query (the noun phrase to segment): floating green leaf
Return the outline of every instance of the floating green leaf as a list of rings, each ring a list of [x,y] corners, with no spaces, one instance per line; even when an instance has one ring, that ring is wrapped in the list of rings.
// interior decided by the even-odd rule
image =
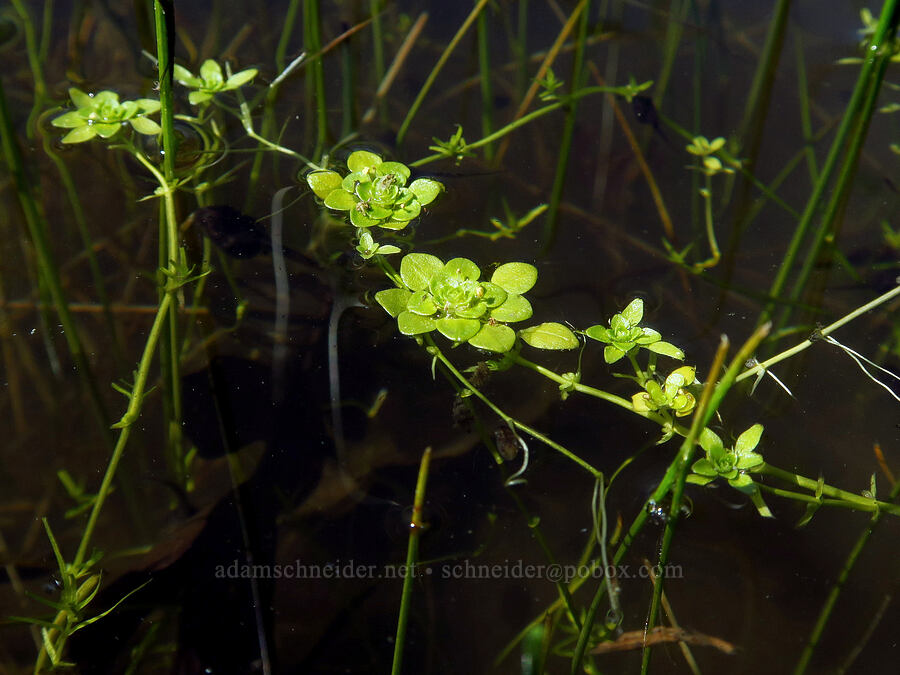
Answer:
[[[363,171],[371,167],[374,167],[382,163],[382,159],[377,154],[367,151],[360,150],[351,153],[347,160],[347,165],[351,172]]]
[[[417,335],[427,333],[433,331],[436,326],[434,318],[421,316],[408,311],[404,311],[397,317],[399,331],[406,335]]]
[[[646,346],[646,348],[653,352],[678,360],[684,360],[684,354],[682,350],[667,342],[661,341],[657,341]]]
[[[412,294],[406,289],[393,288],[379,291],[375,294],[375,299],[385,310],[391,317],[397,318],[401,312],[405,311],[407,306],[408,301]]]
[[[438,257],[428,254],[413,253],[405,255],[401,262],[400,273],[402,281],[410,290],[417,291],[426,289],[434,276],[444,268],[444,264]]]
[[[529,301],[524,297],[520,295],[511,294],[506,299],[501,306],[497,307],[491,311],[490,315],[494,320],[504,322],[516,322],[530,319],[533,313],[532,307]]]
[[[429,178],[418,178],[410,184],[409,189],[416,197],[420,205],[424,206],[432,202],[443,190],[443,185],[439,182]]]
[[[503,325],[498,325],[484,324],[479,332],[473,337],[468,340],[469,344],[475,347],[499,353],[504,353],[509,351],[514,346],[515,340],[515,332],[507,326]]]
[[[537,269],[532,265],[526,263],[516,262],[502,264],[495,270],[491,278],[492,282],[500,286],[510,293],[516,294],[520,295],[530,290],[536,282],[537,276]]]
[[[574,349],[579,346],[579,341],[573,332],[567,327],[561,323],[548,322],[524,329],[519,331],[519,336],[529,345],[536,348],[551,350],[563,350]]]
[[[333,191],[340,188],[342,179],[339,173],[332,171],[314,171],[307,175],[306,179],[309,186],[318,197],[324,200]]]
[[[439,332],[449,339],[458,342],[464,342],[476,336],[480,330],[482,326],[481,322],[475,319],[471,319],[450,317],[436,319],[435,323]]]

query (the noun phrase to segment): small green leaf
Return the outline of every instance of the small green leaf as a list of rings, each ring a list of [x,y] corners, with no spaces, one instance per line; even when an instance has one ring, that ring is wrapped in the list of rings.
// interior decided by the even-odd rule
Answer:
[[[714,478],[718,476],[718,471],[707,458],[701,458],[692,464],[692,472],[699,475]]]
[[[427,178],[418,178],[410,184],[409,189],[416,197],[420,205],[424,206],[434,201],[443,189],[443,185],[437,181]]]
[[[394,184],[404,185],[410,176],[410,169],[405,165],[399,162],[389,161],[377,165],[377,173],[380,175],[392,174],[401,178],[402,180]]]
[[[478,333],[468,341],[470,345],[478,348],[500,353],[508,352],[515,345],[515,332],[507,326],[503,325],[496,325],[484,324]]]
[[[480,301],[468,307],[458,307],[453,310],[453,314],[461,318],[474,319],[480,318],[486,313],[488,308],[486,302]]]
[[[678,360],[684,360],[684,355],[683,351],[668,342],[662,341],[658,341],[644,346],[651,351]]]
[[[70,98],[75,106],[78,108],[92,108],[99,104],[95,101],[95,97],[72,86],[68,91]]]
[[[618,361],[625,355],[625,351],[612,345],[607,345],[604,349],[604,359],[607,364],[612,364]]]
[[[516,262],[500,265],[494,272],[491,278],[492,282],[504,288],[507,292],[520,295],[530,290],[536,282],[537,278],[537,269],[532,265],[526,263]]]
[[[527,299],[520,295],[510,294],[502,305],[492,310],[490,316],[497,321],[506,322],[515,322],[530,319],[533,313],[532,307],[530,303]]]
[[[565,325],[553,322],[548,322],[527,328],[519,331],[519,336],[529,345],[536,348],[551,350],[567,350],[577,348],[580,344],[574,333]]]
[[[67,144],[72,144],[84,142],[94,138],[96,132],[93,126],[84,125],[73,129],[63,137],[61,142]]]
[[[735,452],[740,456],[750,452],[756,448],[761,438],[764,428],[762,424],[756,423],[739,436],[735,444]]]
[[[324,198],[324,202],[327,207],[336,210],[344,211],[354,209],[358,201],[354,195],[347,192],[342,189],[333,190]]]
[[[445,273],[450,277],[457,277],[469,280],[478,280],[481,273],[477,265],[472,261],[466,258],[459,257],[449,260],[444,266]]]
[[[465,342],[476,336],[480,330],[482,325],[478,320],[462,318],[445,317],[437,320],[435,323],[439,332],[449,339],[456,342]]]
[[[496,308],[504,304],[508,298],[507,292],[500,286],[494,283],[488,282],[484,282],[481,286],[483,294],[482,298],[486,304],[488,308]]]
[[[51,125],[58,128],[75,128],[87,125],[87,120],[77,109],[63,114],[51,120]]]
[[[340,187],[342,178],[337,172],[331,171],[314,171],[307,175],[306,179],[307,183],[317,197],[324,200],[332,191]]]
[[[413,293],[408,301],[407,306],[408,311],[424,316],[433,316],[437,311],[437,307],[430,293],[424,290],[420,290]]]
[[[444,263],[437,257],[429,254],[415,253],[405,255],[401,262],[400,273],[402,281],[410,290],[417,291],[426,289],[433,276],[444,268]]]
[[[595,325],[586,329],[584,333],[589,337],[600,342],[609,343],[611,339],[608,328],[601,325]]]
[[[194,90],[190,92],[188,96],[191,105],[197,105],[204,102],[208,101],[212,98],[212,94],[205,91]]]
[[[363,171],[369,168],[377,166],[382,163],[382,159],[377,154],[367,151],[360,150],[352,152],[347,160],[347,165],[351,172]]]
[[[401,222],[407,222],[412,220],[419,216],[421,212],[421,204],[417,201],[412,201],[398,208],[394,208],[391,214],[393,220]]]
[[[130,125],[139,133],[146,135],[155,135],[161,133],[162,129],[156,122],[145,117],[136,117],[129,120]]]
[[[119,122],[115,123],[100,123],[92,125],[93,129],[98,136],[105,139],[110,138],[115,135],[121,130],[122,126]]]
[[[161,104],[159,100],[153,99],[141,98],[134,101],[144,114],[152,114],[160,110]]]
[[[723,444],[721,438],[714,432],[708,428],[704,428],[701,432],[699,438],[699,442],[701,446],[707,454],[712,454],[715,452],[720,452],[723,448]]]
[[[204,83],[204,88],[211,89],[217,89],[220,85],[224,84],[224,81],[221,67],[217,62],[212,59],[207,59],[201,66],[199,74]]]
[[[405,311],[412,293],[405,289],[394,288],[378,291],[375,295],[375,299],[385,310],[391,317],[397,318],[401,312]]]
[[[737,456],[736,468],[740,470],[750,471],[760,466],[764,463],[764,459],[762,455],[752,452],[748,452]]]
[[[715,477],[706,476],[702,476],[697,474],[689,474],[686,478],[686,482],[689,483],[704,486],[708,484],[713,481]]]
[[[622,317],[632,326],[636,326],[639,325],[643,316],[643,300],[640,298],[635,298],[621,313]]]
[[[408,311],[404,311],[397,316],[398,326],[400,332],[406,335],[415,335],[427,333],[433,331],[436,327],[434,319],[414,314]]]
[[[384,255],[393,254],[401,252],[401,250],[398,246],[387,244],[389,245],[380,245],[377,250],[378,255]]]
[[[635,340],[636,344],[643,346],[649,345],[659,341],[661,338],[661,334],[653,329],[643,327],[639,329],[640,333]]]
[[[227,89],[235,89],[251,81],[257,74],[258,70],[254,68],[249,68],[234,74],[228,78],[225,84]]]
[[[186,68],[180,65],[176,64],[173,69],[173,76],[176,81],[185,86],[197,88],[201,87],[203,84],[202,80],[196,77]]]
[[[379,220],[369,217],[368,212],[355,206],[350,209],[350,220],[353,225],[358,228],[365,228],[372,227],[378,224]],[[341,190],[339,191],[334,191],[331,195],[340,193],[349,194]],[[329,198],[326,199],[326,205],[331,196],[329,194]],[[352,199],[353,195],[349,195]]]

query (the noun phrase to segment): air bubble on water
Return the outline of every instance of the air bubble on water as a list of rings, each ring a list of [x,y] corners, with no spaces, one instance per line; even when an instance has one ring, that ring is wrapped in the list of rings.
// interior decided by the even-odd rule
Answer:
[[[29,334],[32,335],[32,336],[36,334],[36,328],[32,328]]]

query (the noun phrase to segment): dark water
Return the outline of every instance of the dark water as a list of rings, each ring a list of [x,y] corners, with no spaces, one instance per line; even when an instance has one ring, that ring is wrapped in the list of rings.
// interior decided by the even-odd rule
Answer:
[[[206,173],[208,180],[234,171],[231,181],[211,188],[206,205],[230,206],[268,233],[274,192],[291,184],[284,219],[291,297],[284,367],[273,367],[275,306],[271,245],[227,238],[224,255],[214,253],[205,298],[183,355],[184,434],[197,449],[190,491],[179,487],[164,453],[166,420],[159,389],[148,395],[93,542],[104,551],[104,589],[91,607],[101,612],[143,582],[150,582],[117,611],[73,639],[71,656],[85,672],[187,672],[259,672],[261,640],[277,672],[386,672],[391,664],[413,493],[420,453],[433,447],[420,557],[429,564],[414,585],[404,670],[418,673],[521,672],[518,648],[494,669],[493,661],[510,640],[559,596],[553,582],[523,573],[523,565],[547,565],[537,532],[560,563],[574,565],[591,535],[591,479],[581,468],[531,439],[531,463],[514,501],[479,434],[453,424],[454,390],[440,374],[432,380],[430,358],[377,307],[351,307],[341,319],[338,343],[347,467],[337,468],[326,335],[333,305],[368,298],[387,282],[349,255],[329,260],[341,235],[323,229],[319,210],[297,180],[298,161],[266,154],[253,183],[248,142],[233,119],[225,130],[232,151]],[[682,348],[703,378],[722,332],[738,344],[751,333],[797,220],[769,201],[738,236],[740,217],[760,194],[740,181],[714,178],[715,222],[724,260],[702,277],[682,273],[663,256],[664,229],[631,149],[601,96],[580,100],[565,191],[551,246],[539,218],[514,240],[444,239],[461,228],[488,230],[506,203],[518,215],[550,199],[565,116],[553,113],[515,132],[500,168],[483,158],[424,165],[448,187],[415,229],[418,249],[443,257],[469,256],[486,270],[492,262],[528,260],[540,270],[531,298],[536,321],[567,321],[579,328],[604,322],[636,296],[644,298],[646,322]],[[769,495],[776,520],[762,520],[741,495],[723,486],[713,490],[688,489],[693,512],[677,529],[666,592],[680,626],[734,643],[735,655],[694,647],[702,672],[791,672],[828,593],[868,515],[823,508],[803,530],[794,528],[803,507]],[[98,487],[115,436],[97,422],[53,310],[42,311],[34,258],[15,188],[5,180],[2,195],[2,414],[7,430],[0,481],[1,560],[19,570],[26,588],[39,594],[56,565],[38,519],[47,515],[65,555],[75,554],[85,517],[64,518],[72,504],[55,473],[64,468],[91,493]],[[109,423],[121,415],[125,401],[106,385],[132,376],[156,310],[157,202],[139,200],[155,187],[139,164],[95,141],[75,147],[49,144],[71,171],[114,313],[108,324],[58,172],[26,122],[35,95],[22,33],[11,27],[2,79],[33,193],[49,228],[51,247]],[[587,61],[612,82],[659,80],[666,30],[684,30],[658,116],[619,102],[663,194],[680,245],[707,251],[691,158],[666,119],[712,138],[737,134],[774,3],[715,2],[682,11],[666,3],[614,5],[607,18],[592,10]],[[757,421],[766,425],[762,451],[769,463],[859,493],[876,472],[881,499],[889,488],[871,450],[876,441],[896,474],[900,436],[896,403],[835,348],[821,344],[775,369],[795,399],[766,379],[751,398],[742,386],[725,402],[719,434],[732,438]],[[329,145],[341,138],[343,125],[359,133],[335,155],[363,146],[412,163],[461,124],[470,143],[482,136],[477,50],[471,34],[448,61],[398,149],[396,131],[432,67],[470,8],[456,3],[388,3],[383,18],[388,65],[420,11],[429,19],[374,122],[358,126],[376,91],[369,26],[323,56]],[[674,456],[677,442],[653,446],[659,430],[624,411],[577,395],[561,403],[555,383],[517,369],[489,377],[483,392],[505,409],[609,474],[639,449],[646,448],[613,483],[606,504],[610,519],[630,523]],[[859,6],[842,3],[794,3],[759,142],[756,176],[768,184],[803,147],[796,50],[803,55],[814,132],[839,122],[859,68],[834,63],[856,53]],[[873,118],[836,244],[858,275],[826,261],[814,272],[803,331],[767,348],[769,354],[802,340],[816,322],[827,324],[890,287],[897,255],[883,241],[881,223],[897,228],[896,114]],[[55,9],[45,61],[46,108],[64,104],[67,87],[117,90],[125,98],[153,95],[152,34],[130,3],[102,2]],[[886,516],[847,580],[809,672],[837,672],[857,647],[860,651],[849,672],[894,673],[898,656],[897,561],[897,523]],[[273,58],[288,4],[277,1],[239,8],[217,1],[177,5],[177,60],[195,72],[204,58],[228,55],[236,69],[259,68],[251,94],[277,75]],[[513,117],[521,92],[508,36],[515,31],[518,3],[501,2],[489,12],[494,129]],[[309,156],[315,148],[316,117],[304,69],[282,85],[271,138]],[[835,334],[843,343],[897,371],[895,305],[867,315]],[[527,37],[529,55],[548,50],[572,7],[530,0]],[[645,578],[620,579],[624,631],[643,629],[652,589]],[[321,3],[323,45],[368,17],[366,3]],[[11,671],[31,667],[36,649],[26,628],[3,626],[0,665]],[[613,377],[595,345],[584,353],[582,381],[630,398],[634,384]],[[663,528],[648,524],[623,561],[636,574],[644,558],[655,560]],[[802,163],[777,191],[792,208],[802,211],[812,187]],[[1,613],[37,616],[47,611],[5,582],[0,588]],[[640,652],[597,657],[597,672],[638,672]],[[690,672],[676,646],[655,649],[652,672]],[[522,354],[560,373],[576,368],[578,355],[527,350]],[[200,231],[222,233],[199,221],[182,232],[193,261],[203,253]],[[280,579],[242,580],[243,564],[280,569]],[[466,347],[447,352],[459,367],[475,365],[480,356]],[[300,21],[286,48],[288,61],[305,48]],[[571,51],[564,50],[553,70],[571,82]],[[342,115],[342,82],[352,84],[351,120]],[[566,672],[570,660],[551,655],[546,672]],[[185,192],[176,205],[185,219],[197,202]],[[598,582],[589,582],[574,601],[586,607]],[[813,146],[820,170],[832,136]],[[241,320],[226,268],[246,305]],[[39,27],[43,3],[24,3]],[[378,415],[365,414],[382,391],[387,393]],[[499,420],[479,407],[488,434]],[[488,579],[472,567],[498,565]],[[560,627],[552,641],[563,650],[566,634]],[[226,451],[241,464],[229,472]]]

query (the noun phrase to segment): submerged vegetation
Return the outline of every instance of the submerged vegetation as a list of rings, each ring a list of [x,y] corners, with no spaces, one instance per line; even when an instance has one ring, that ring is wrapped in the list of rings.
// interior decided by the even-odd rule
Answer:
[[[438,7],[411,17],[400,3],[285,2],[271,35],[261,29],[273,7],[230,19],[222,7],[183,10],[163,1],[70,16],[69,46],[53,43],[67,22],[52,6],[15,0],[0,15],[0,47],[11,64],[0,89],[6,223],[0,306],[10,458],[0,528],[9,640],[32,641],[34,673],[75,664],[93,672],[156,672],[181,666],[269,673],[280,669],[439,672],[651,672],[654,652],[677,661],[676,672],[781,671],[895,662],[896,655],[876,640],[896,586],[896,547],[890,544],[900,515],[895,416],[899,346],[896,184],[872,176],[898,162],[891,67],[898,61],[898,1],[861,14],[859,55],[838,54],[833,65],[853,89],[846,103],[817,102],[808,75],[802,15],[789,22],[791,2],[778,1],[762,35],[734,25],[712,29],[703,3],[575,3],[569,14],[537,0]],[[717,40],[751,49],[735,67],[751,84],[737,102],[715,85]],[[407,503],[400,546],[370,521],[372,504],[389,510]],[[764,589],[792,584],[804,565],[816,592],[801,602],[788,593],[760,610]],[[629,60],[629,25],[651,21],[646,53]],[[786,90],[797,95],[789,134],[771,112]],[[502,572],[477,582],[462,572],[485,561],[506,561]],[[12,671],[30,657],[11,648],[0,659]],[[500,611],[525,583],[522,611]],[[890,560],[879,581],[866,550]],[[714,98],[725,97],[726,124],[709,113]],[[255,574],[214,574],[240,562]],[[803,636],[772,635],[781,621]],[[842,607],[842,592],[856,594],[853,612]]]

